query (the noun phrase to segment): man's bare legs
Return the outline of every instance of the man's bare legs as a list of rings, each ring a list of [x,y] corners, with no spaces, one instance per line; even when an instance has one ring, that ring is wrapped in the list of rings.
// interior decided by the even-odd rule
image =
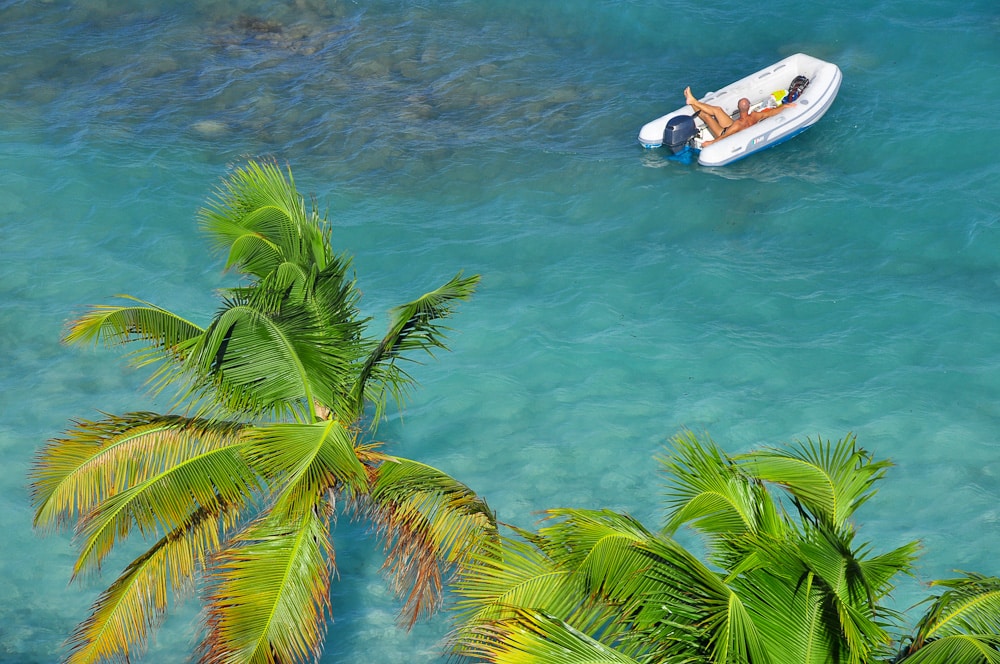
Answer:
[[[701,116],[706,125],[717,139],[734,121],[726,111],[718,106],[708,104],[701,102],[694,98],[688,86],[684,91],[685,97],[687,104],[693,107]]]

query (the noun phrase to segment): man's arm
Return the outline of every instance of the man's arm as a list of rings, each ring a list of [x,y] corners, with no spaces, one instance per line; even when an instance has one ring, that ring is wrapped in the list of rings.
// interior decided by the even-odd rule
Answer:
[[[781,112],[788,107],[792,107],[796,105],[793,101],[773,108],[766,108],[754,113],[755,116],[759,116],[758,121],[765,119]]]

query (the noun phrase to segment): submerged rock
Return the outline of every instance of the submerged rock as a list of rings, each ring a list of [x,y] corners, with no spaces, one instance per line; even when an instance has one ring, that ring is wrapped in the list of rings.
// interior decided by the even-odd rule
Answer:
[[[230,129],[229,125],[223,121],[215,120],[201,120],[191,125],[192,129],[199,134],[206,137],[215,137],[227,133]]]
[[[264,19],[259,17],[247,15],[242,15],[235,21],[234,26],[237,30],[249,35],[258,37],[262,34],[272,34],[281,33],[283,29],[282,24],[277,21]]]

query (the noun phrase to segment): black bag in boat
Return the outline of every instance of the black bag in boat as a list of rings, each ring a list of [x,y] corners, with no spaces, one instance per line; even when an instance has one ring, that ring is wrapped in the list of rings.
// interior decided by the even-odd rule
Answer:
[[[788,103],[796,101],[801,95],[808,85],[810,81],[807,77],[800,75],[794,78],[789,86],[786,96],[783,98],[782,103]]]

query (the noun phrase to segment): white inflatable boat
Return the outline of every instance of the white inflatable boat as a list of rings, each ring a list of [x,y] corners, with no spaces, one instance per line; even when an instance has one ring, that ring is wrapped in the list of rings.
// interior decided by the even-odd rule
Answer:
[[[738,117],[737,102],[744,97],[750,99],[752,112],[794,101],[793,105],[747,128],[717,140],[704,147],[702,143],[716,139],[690,105],[686,105],[643,126],[637,138],[644,148],[667,147],[676,154],[688,149],[698,151],[698,163],[707,166],[722,166],[789,139],[816,123],[832,105],[841,84],[842,74],[838,66],[799,52],[715,92],[709,93],[699,100],[720,107]],[[789,88],[796,82],[795,88],[802,86],[799,77],[804,77],[808,82],[797,98],[788,95]]]

